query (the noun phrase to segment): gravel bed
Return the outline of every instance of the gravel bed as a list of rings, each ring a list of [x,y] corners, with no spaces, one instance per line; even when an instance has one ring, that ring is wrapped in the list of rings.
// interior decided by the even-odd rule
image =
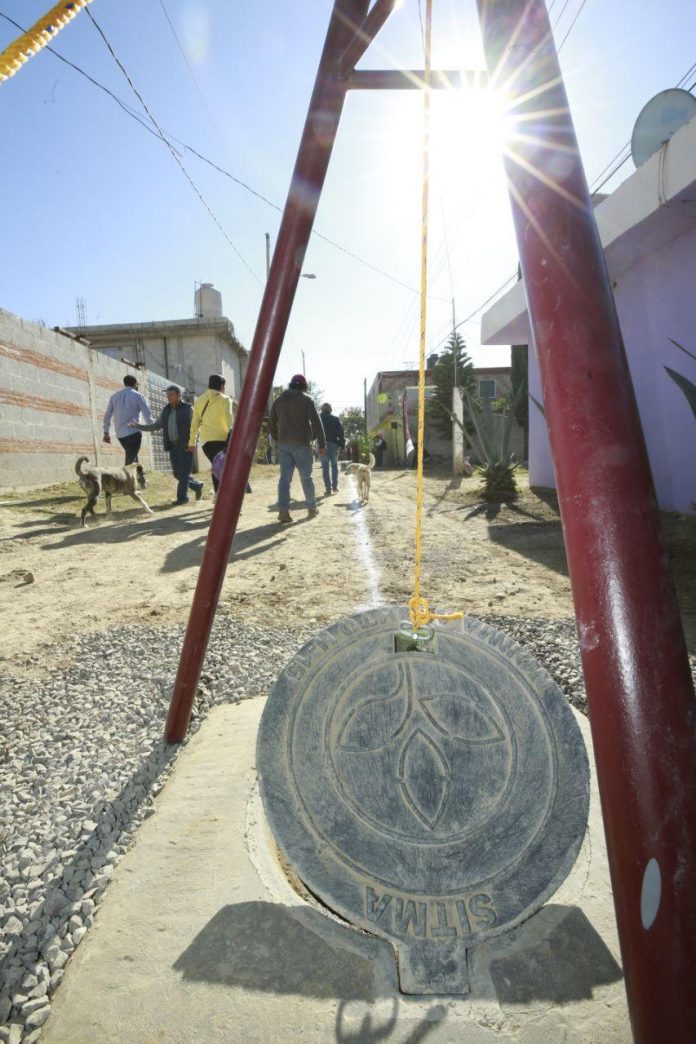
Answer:
[[[532,654],[554,679],[570,703],[583,713],[587,715],[587,703],[574,618],[564,618],[552,620],[541,618],[521,618],[491,615],[480,618],[504,631]],[[696,687],[696,656],[691,656],[690,660],[692,676]]]
[[[587,714],[587,703],[574,618],[564,618],[552,620],[540,618],[519,618],[507,616],[490,615],[480,618],[491,625],[505,632],[534,656],[553,678],[570,703],[583,714]]]
[[[115,868],[132,841],[138,825],[154,811],[153,801],[163,786],[179,750],[165,744],[161,737],[183,633],[182,627],[162,630],[131,625],[96,635],[77,637],[55,654],[70,665],[33,678],[2,666],[0,705],[3,726],[0,744],[0,1042],[35,1042],[50,1012],[50,996],[62,979],[66,962],[89,928]],[[215,625],[194,712],[191,735],[214,703],[235,702],[266,693],[284,664],[310,635],[237,623],[222,616]]]
[[[183,632],[182,627],[165,629],[125,626],[96,635],[80,636],[55,652],[62,665],[38,679],[3,666],[0,694],[3,733],[0,750],[0,1040],[14,1044],[36,1042],[50,1013],[51,995],[61,981],[67,961],[92,924],[114,869],[132,842],[137,826],[151,813],[180,748],[168,747],[161,738]],[[214,628],[192,722],[192,735],[214,703],[233,703],[267,693],[283,666],[314,632],[256,627],[221,617]],[[574,620],[485,616],[485,621],[505,631],[538,659],[574,706],[587,712]]]

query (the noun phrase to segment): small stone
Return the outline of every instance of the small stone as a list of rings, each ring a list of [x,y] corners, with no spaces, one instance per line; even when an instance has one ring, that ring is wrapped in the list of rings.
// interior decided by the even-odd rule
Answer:
[[[64,975],[64,971],[59,969],[51,975],[50,980],[49,986],[49,990],[52,994],[55,990],[61,982]]]
[[[46,1003],[43,1007],[30,1014],[25,1021],[26,1026],[33,1028],[42,1026],[47,1020],[51,1011],[51,1007],[49,1003]]]
[[[72,941],[75,947],[80,943],[82,939],[85,935],[87,931],[86,927],[82,926],[74,931],[71,936]]]
[[[23,1033],[23,1029],[21,1025],[17,1023],[13,1023],[10,1028],[8,1040],[8,1044],[21,1044]]]
[[[45,997],[48,991],[47,983],[43,980],[41,983],[37,984],[34,988],[30,990],[29,995],[30,999],[34,998]]]
[[[23,922],[14,916],[10,916],[4,926],[4,934],[9,937],[15,937],[21,935],[23,930]]]
[[[68,961],[69,954],[62,950],[60,950],[56,956],[48,959],[50,970],[54,971],[62,969]]]
[[[48,1004],[48,999],[45,995],[27,1001],[22,1007],[22,1015],[26,1016]]]

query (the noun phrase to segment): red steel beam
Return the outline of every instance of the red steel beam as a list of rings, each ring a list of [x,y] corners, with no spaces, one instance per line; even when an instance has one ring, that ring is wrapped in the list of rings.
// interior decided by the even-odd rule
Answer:
[[[375,0],[375,2],[361,25],[356,30],[353,22],[354,35],[339,60],[340,73],[344,78],[353,73],[355,66],[368,48],[374,38],[384,25],[401,0]]]
[[[530,318],[539,363],[578,628],[627,991],[635,1040],[643,1044],[691,1044],[696,1038],[696,706],[679,611],[669,573],[654,490],[611,288],[547,15],[544,0],[477,0],[491,82],[505,99],[511,124],[505,161]]]
[[[238,408],[198,578],[165,729],[165,740],[179,743],[186,734],[240,510],[300,274],[326,174],[346,94],[346,83],[338,74],[338,64],[358,25],[364,23],[370,0],[335,0],[274,254],[260,310]]]
[[[347,83],[348,88],[354,90],[389,90],[420,89],[424,87],[424,70],[357,70],[349,77]],[[487,86],[488,76],[486,72],[471,70],[466,71],[456,70],[431,70],[430,85],[432,89],[457,89],[463,86],[471,88],[482,88]]]

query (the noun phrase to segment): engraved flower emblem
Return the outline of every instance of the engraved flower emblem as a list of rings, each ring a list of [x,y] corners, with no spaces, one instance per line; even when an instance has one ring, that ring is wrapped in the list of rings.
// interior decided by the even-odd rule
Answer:
[[[468,746],[494,743],[504,740],[502,730],[492,716],[474,698],[464,691],[420,695],[411,665],[398,662],[395,686],[385,695],[367,695],[351,707],[339,728],[336,744],[338,751],[355,755],[373,753],[388,748],[396,750],[397,780],[401,801],[422,826],[429,830],[434,828],[443,814],[452,786],[453,771],[445,746],[457,745]]]

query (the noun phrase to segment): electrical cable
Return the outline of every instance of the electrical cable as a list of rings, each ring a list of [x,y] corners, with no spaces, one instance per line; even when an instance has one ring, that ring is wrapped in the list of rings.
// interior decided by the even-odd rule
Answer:
[[[158,0],[175,41],[185,63],[188,71],[191,78],[212,126],[216,133],[221,145],[225,145],[222,136],[209,108],[198,80],[185,52],[163,0]]]
[[[588,0],[582,0],[582,1],[574,17],[566,34],[561,42],[558,46],[557,53],[560,53],[561,50],[572,30],[575,24],[587,1]]]
[[[111,98],[122,110],[125,114],[133,119],[145,130],[160,141],[162,136],[133,109],[106,86],[48,44],[45,49]],[[201,161],[280,214],[284,213],[284,208],[271,200],[262,193],[171,133],[167,132],[169,142],[176,142],[184,151],[189,152]],[[418,290],[379,267],[317,230],[313,229],[311,234],[363,266],[417,296]],[[4,12],[0,12],[0,17],[22,31],[23,27]],[[447,300],[443,298],[433,298],[437,300]]]
[[[158,132],[160,137],[202,204],[217,227],[238,258],[247,269],[255,280],[261,284],[262,281],[243,256],[224,228],[205,198],[200,191],[177,153],[160,127],[134,83],[112,47],[104,32],[88,8],[86,12],[116,63],[151,121]]]

